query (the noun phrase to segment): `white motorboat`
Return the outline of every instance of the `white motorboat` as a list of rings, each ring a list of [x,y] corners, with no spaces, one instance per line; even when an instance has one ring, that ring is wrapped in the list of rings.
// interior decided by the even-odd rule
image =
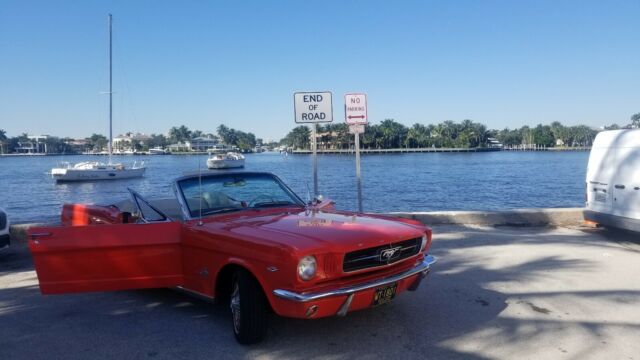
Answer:
[[[165,155],[169,153],[164,149],[161,147],[155,147],[148,150],[148,152],[149,155]]]
[[[113,95],[112,86],[112,15],[109,13],[109,112],[109,135],[108,152],[109,158],[108,163],[96,162],[83,162],[75,164],[65,163],[51,170],[51,176],[59,182],[70,181],[112,180],[139,177],[143,176],[146,169],[143,162],[139,164],[135,163],[129,168],[120,163],[112,163],[113,146],[112,125],[113,104],[112,99]]]
[[[244,167],[245,158],[242,154],[234,152],[229,152],[225,154],[211,154],[207,161],[207,167],[210,169],[220,169],[239,168]]]

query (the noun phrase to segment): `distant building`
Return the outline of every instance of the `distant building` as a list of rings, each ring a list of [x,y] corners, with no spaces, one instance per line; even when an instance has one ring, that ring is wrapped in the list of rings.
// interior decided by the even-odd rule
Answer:
[[[214,149],[218,144],[218,139],[211,137],[198,137],[186,142],[189,144],[191,151],[198,152],[205,152]]]
[[[73,152],[80,153],[88,151],[87,150],[87,148],[89,144],[89,141],[85,139],[70,139],[66,141],[65,142],[65,143],[70,151]]]
[[[128,132],[123,135],[119,135],[113,139],[113,148],[114,152],[121,152],[130,151],[142,146],[144,142],[151,140],[151,136],[139,133],[134,133]]]
[[[487,137],[487,144],[489,148],[503,148],[503,144],[495,138],[493,138],[489,137],[488,139]]]
[[[224,144],[220,144],[216,138],[203,137],[199,137],[193,139],[189,141],[181,142],[173,144],[167,146],[167,150],[171,152],[206,152],[227,151],[232,151],[238,149],[234,146],[229,146]]]
[[[46,140],[50,137],[47,135],[28,135],[27,137],[28,141],[24,142],[18,142],[18,146],[14,149],[16,153],[30,153],[28,154],[47,153],[47,147]]]
[[[167,146],[167,150],[170,152],[187,152],[191,151],[190,143],[188,142],[184,142],[186,143],[180,143],[172,144]]]

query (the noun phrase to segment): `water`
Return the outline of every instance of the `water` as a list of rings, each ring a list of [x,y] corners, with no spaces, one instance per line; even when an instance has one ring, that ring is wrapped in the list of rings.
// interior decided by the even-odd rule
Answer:
[[[459,210],[497,210],[540,207],[579,207],[584,205],[584,182],[588,157],[588,152],[490,152],[479,153],[382,154],[362,156],[364,211],[369,212]],[[63,203],[80,202],[106,204],[128,197],[127,186],[149,197],[173,197],[170,186],[172,180],[186,172],[197,171],[199,165],[206,169],[206,156],[177,156],[142,156],[117,157],[116,161],[129,162],[146,160],[148,168],[144,178],[112,181],[56,184],[46,173],[62,160],[74,162],[93,160],[105,161],[105,157],[78,156],[0,157],[0,206],[8,212],[13,222],[48,222],[57,220]],[[319,190],[324,196],[335,200],[339,209],[355,210],[357,206],[354,155],[320,155],[319,160]],[[287,157],[277,153],[247,154],[245,170],[269,171],[276,174],[304,199],[307,193],[307,185],[313,187],[311,155],[291,155]]]

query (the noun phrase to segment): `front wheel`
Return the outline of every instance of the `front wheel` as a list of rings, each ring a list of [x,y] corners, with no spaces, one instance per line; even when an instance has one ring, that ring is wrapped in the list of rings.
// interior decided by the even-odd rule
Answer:
[[[266,300],[258,281],[245,271],[239,271],[233,276],[230,300],[230,305],[234,334],[238,342],[245,345],[257,343],[263,340],[266,335],[267,327],[267,313]]]

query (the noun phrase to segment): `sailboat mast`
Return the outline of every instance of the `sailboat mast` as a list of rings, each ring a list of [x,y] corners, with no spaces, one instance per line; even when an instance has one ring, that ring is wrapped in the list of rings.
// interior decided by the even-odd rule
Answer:
[[[109,164],[113,163],[112,162],[113,142],[112,129],[112,97],[113,93],[112,88],[112,14],[109,14],[108,19],[109,17],[109,142],[108,146],[109,156]]]

